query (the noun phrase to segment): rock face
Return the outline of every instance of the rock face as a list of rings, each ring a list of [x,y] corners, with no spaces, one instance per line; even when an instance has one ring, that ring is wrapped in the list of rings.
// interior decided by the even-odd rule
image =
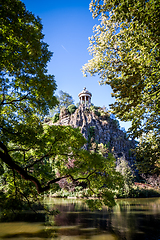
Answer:
[[[93,141],[97,143],[98,144],[102,143],[107,145],[112,153],[113,153],[116,159],[120,158],[122,157],[128,161],[132,164],[133,158],[132,152],[129,150],[135,148],[135,142],[132,140],[128,140],[126,136],[126,133],[119,129],[117,125],[117,121],[110,118],[109,114],[106,112],[102,111],[101,113],[97,111],[91,110],[83,105],[80,105],[78,109],[71,115],[66,111],[68,110],[62,109],[61,111],[59,121],[54,125],[69,125],[73,127],[74,128],[80,128],[83,135],[88,141]],[[88,146],[86,144],[86,150]]]

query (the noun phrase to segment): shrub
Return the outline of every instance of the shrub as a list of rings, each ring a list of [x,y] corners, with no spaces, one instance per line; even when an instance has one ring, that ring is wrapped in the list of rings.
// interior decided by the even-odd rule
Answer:
[[[67,107],[69,108],[67,108],[69,113],[72,114],[74,113],[77,108],[74,104],[72,104]]]
[[[91,143],[94,142],[95,138],[95,127],[94,126],[90,126],[88,130],[88,148],[92,147],[91,146]]]
[[[93,105],[92,106],[91,104],[90,109],[92,112],[95,108],[95,106]]]
[[[113,122],[113,126],[116,128],[120,129],[120,125],[118,120],[116,119],[112,120]]]
[[[96,116],[100,117],[101,115],[101,113],[99,111],[95,110],[94,112]]]
[[[59,119],[59,113],[56,113],[53,118],[53,123],[57,122]]]

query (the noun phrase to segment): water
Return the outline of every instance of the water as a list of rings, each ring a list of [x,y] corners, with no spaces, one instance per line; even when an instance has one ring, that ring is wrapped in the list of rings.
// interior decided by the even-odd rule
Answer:
[[[28,222],[18,222],[0,223],[0,240],[14,240],[18,239],[27,240],[45,240],[49,239],[62,240],[79,240],[83,239],[100,240],[139,240],[137,239],[146,240],[160,240],[160,198],[140,199],[129,199],[117,200],[117,204],[111,211],[105,206],[102,211],[90,211],[82,200],[68,199],[53,199],[49,198],[45,200],[51,210],[55,208],[55,204],[61,213],[56,216],[48,216],[44,222],[43,217],[38,217],[39,222],[33,222],[33,216],[28,214],[26,218]],[[39,216],[43,215],[42,212]]]

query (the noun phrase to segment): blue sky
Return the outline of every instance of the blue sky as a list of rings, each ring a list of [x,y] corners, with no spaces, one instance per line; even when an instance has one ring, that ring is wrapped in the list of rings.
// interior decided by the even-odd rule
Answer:
[[[92,103],[96,106],[106,107],[109,108],[109,104],[114,102],[114,98],[111,97],[111,90],[110,86],[106,85],[100,86],[98,82],[100,80],[98,76],[90,77],[83,77],[81,70],[82,66],[92,57],[89,54],[87,49],[89,45],[88,37],[92,36],[93,30],[93,26],[98,23],[98,19],[93,19],[91,14],[89,10],[89,6],[90,0],[59,0],[22,0],[26,6],[27,9],[42,19],[43,28],[43,32],[45,35],[44,41],[49,44],[49,50],[53,52],[53,57],[48,65],[48,69],[49,73],[55,75],[55,80],[57,84],[57,93],[61,90],[68,93],[72,96],[75,101],[75,103],[79,102],[78,95],[83,89],[85,86],[92,94]],[[120,122],[121,126],[127,129],[130,124]]]

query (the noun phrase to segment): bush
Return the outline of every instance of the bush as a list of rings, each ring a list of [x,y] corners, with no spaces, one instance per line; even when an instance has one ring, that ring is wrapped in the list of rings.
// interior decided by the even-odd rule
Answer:
[[[120,125],[118,120],[116,119],[114,119],[113,121],[112,119],[114,127],[120,129]]]
[[[103,117],[109,118],[110,116],[111,115],[107,112],[102,111],[104,110],[100,110],[100,114],[102,118]]]
[[[95,110],[94,112],[96,116],[100,117],[101,115],[101,113],[99,111]]]
[[[53,123],[57,122],[59,119],[59,113],[56,113],[53,118]]]
[[[91,146],[91,143],[94,142],[95,138],[95,127],[94,126],[90,126],[88,129],[88,148],[92,147]]]
[[[74,104],[72,104],[67,107],[69,108],[67,108],[69,113],[72,114],[74,113],[77,108]]]

